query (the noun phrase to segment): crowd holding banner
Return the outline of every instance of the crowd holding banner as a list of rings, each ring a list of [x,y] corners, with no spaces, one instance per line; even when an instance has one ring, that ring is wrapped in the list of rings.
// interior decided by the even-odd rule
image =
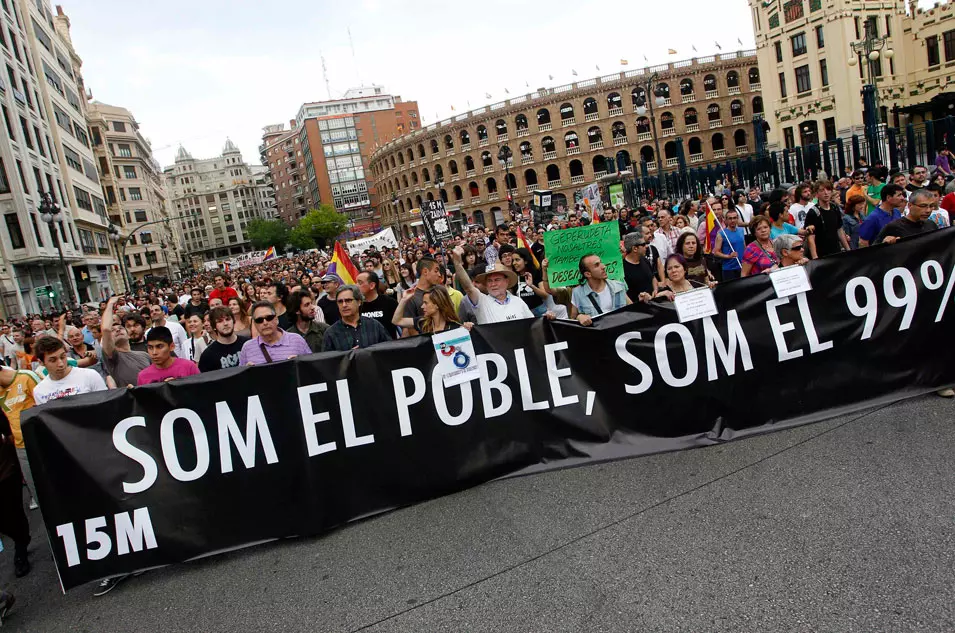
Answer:
[[[319,533],[346,522],[502,476],[716,442],[927,391],[951,397],[955,372],[936,351],[951,343],[955,252],[942,192],[918,183],[884,184],[884,179],[865,194],[880,203],[863,214],[859,201],[824,182],[771,192],[725,192],[694,201],[645,200],[635,209],[575,209],[536,224],[524,215],[490,230],[451,235],[438,205],[423,214],[429,238],[373,243],[350,255],[343,246],[209,272],[167,287],[146,286],[92,309],[4,324],[6,373],[0,375],[9,429],[0,429],[12,451],[4,481],[23,476],[42,512],[64,588],[103,578],[95,594],[108,592],[132,572],[275,538]],[[27,513],[18,497],[0,495],[0,530],[16,543],[18,574],[30,571],[23,531]],[[186,525],[192,537],[177,538]]]

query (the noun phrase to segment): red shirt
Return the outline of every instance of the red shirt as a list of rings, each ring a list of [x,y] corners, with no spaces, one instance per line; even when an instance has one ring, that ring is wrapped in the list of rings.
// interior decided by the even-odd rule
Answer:
[[[211,291],[209,295],[209,299],[218,298],[222,300],[223,305],[228,305],[229,300],[232,298],[238,298],[238,294],[236,290],[230,287],[226,286],[221,289],[216,288]]]
[[[945,195],[941,200],[939,207],[949,212],[950,216],[955,215],[955,192]]]

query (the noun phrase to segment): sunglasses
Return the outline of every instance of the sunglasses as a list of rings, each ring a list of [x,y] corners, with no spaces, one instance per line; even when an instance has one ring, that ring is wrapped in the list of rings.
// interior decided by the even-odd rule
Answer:
[[[354,298],[343,298],[341,299],[337,299],[336,303],[340,305],[347,304],[349,304],[356,301],[355,300]]]
[[[803,250],[804,247],[803,244],[798,244],[800,245],[794,245],[790,250],[796,251]]]
[[[265,322],[271,322],[277,318],[275,314],[270,314],[270,315],[259,317],[254,318],[253,321],[257,324],[261,324]]]

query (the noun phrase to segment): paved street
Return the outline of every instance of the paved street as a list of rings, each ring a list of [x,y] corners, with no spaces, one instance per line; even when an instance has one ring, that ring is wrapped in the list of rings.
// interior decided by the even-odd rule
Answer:
[[[882,409],[711,448],[660,455],[497,482],[360,523],[321,538],[283,541],[145,574],[124,584],[103,598],[92,598],[92,585],[61,595],[38,514],[33,513],[35,570],[24,580],[13,579],[12,555],[0,555],[0,585],[15,589],[20,603],[3,631],[58,632],[123,632],[316,631],[335,632],[672,631],[951,632],[955,627],[955,402],[929,396]]]

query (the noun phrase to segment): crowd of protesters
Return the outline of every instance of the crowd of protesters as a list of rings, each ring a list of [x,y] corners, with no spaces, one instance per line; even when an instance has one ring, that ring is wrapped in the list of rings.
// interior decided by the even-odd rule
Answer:
[[[27,548],[31,537],[20,484],[27,485],[30,510],[38,506],[19,421],[23,410],[55,399],[102,390],[132,388],[240,366],[268,364],[315,353],[365,348],[399,338],[516,319],[569,319],[590,327],[599,316],[637,302],[671,302],[676,295],[845,251],[885,243],[950,226],[955,199],[944,178],[930,178],[925,166],[892,175],[880,166],[853,172],[834,183],[823,179],[769,191],[720,187],[712,195],[686,200],[643,199],[632,208],[594,210],[577,205],[535,224],[527,211],[490,230],[472,226],[440,246],[430,248],[422,238],[402,239],[397,248],[371,249],[351,256],[358,273],[354,284],[344,284],[329,254],[316,251],[281,257],[231,271],[203,273],[180,282],[143,286],[130,293],[56,314],[34,314],[0,323],[0,390],[5,418],[0,415],[0,532],[13,539],[15,573],[19,577],[31,571]],[[624,280],[608,279],[607,264],[595,253],[580,257],[578,283],[570,287],[550,287],[544,234],[595,222],[618,223]],[[105,579],[94,594],[103,595],[127,576]],[[938,394],[953,397],[951,388]]]

